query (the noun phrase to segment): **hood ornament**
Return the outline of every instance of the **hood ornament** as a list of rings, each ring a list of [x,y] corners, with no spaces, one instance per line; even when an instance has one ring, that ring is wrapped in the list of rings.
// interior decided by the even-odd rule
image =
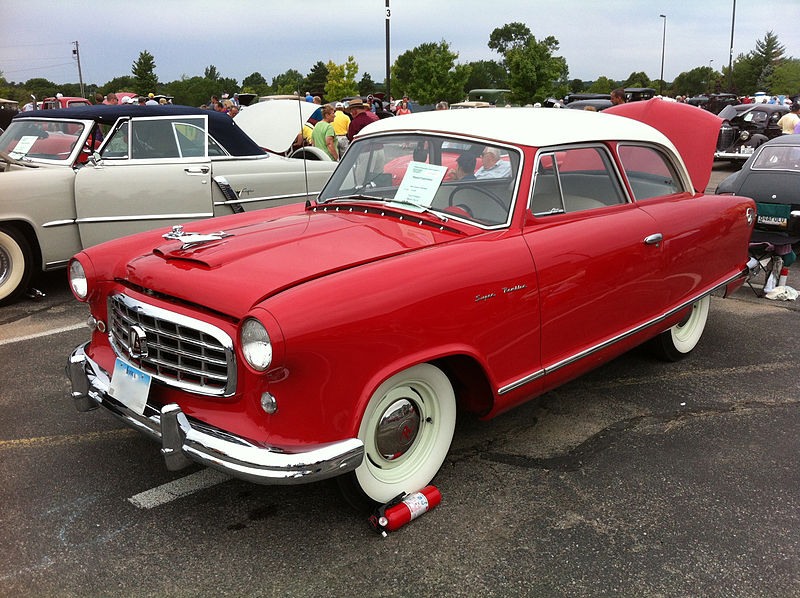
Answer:
[[[179,240],[182,244],[181,249],[185,250],[208,242],[220,240],[227,237],[233,236],[232,234],[223,232],[210,233],[206,234],[187,232],[183,232],[183,225],[176,225],[172,227],[172,231],[161,236],[168,240]]]

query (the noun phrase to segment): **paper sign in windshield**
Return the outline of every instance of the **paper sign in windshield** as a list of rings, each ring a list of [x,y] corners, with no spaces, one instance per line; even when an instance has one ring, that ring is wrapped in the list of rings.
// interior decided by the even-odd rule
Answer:
[[[419,205],[420,211],[431,206],[435,195],[447,171],[448,167],[413,161],[409,164],[395,196],[395,200],[404,204],[411,203]],[[408,205],[403,205],[403,209],[408,209]]]
[[[32,135],[28,136],[22,136],[15,146],[13,150],[8,153],[15,159],[26,155],[38,138],[36,135]]]

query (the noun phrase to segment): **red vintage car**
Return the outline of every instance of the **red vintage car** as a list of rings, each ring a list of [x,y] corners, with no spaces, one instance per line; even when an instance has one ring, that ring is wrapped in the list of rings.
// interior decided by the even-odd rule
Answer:
[[[141,234],[87,249],[70,261],[70,283],[77,298],[91,305],[91,341],[76,348],[67,361],[73,396],[80,411],[101,407],[160,442],[167,467],[175,469],[197,462],[261,484],[289,484],[335,476],[352,502],[380,503],[424,487],[440,469],[453,438],[457,406],[487,419],[553,388],[646,341],[673,361],[690,353],[702,336],[712,291],[732,292],[743,283],[755,204],[743,197],[704,195],[720,120],[692,107],[655,100],[621,107],[626,116],[578,111],[532,109],[432,112],[379,121],[362,130],[316,201],[198,222]],[[477,169],[449,181],[442,155],[470,155]],[[411,155],[400,182],[392,169]]]

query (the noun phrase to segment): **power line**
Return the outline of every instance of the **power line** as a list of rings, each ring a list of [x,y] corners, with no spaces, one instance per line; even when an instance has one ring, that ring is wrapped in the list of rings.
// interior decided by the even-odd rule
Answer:
[[[70,65],[74,64],[71,62],[69,63],[61,63],[47,66],[35,67],[31,67],[23,69],[19,69],[8,71],[9,70],[0,69],[5,74],[24,72],[31,71],[40,71],[62,66]]]
[[[5,46],[0,46],[0,49],[10,49],[24,47],[36,47],[49,46],[64,45],[68,45],[72,42],[50,42],[48,43],[24,44],[17,44]]]

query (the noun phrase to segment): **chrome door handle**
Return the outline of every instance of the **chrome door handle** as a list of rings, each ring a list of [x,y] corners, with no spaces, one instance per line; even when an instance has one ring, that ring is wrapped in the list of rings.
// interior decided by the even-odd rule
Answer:
[[[644,240],[644,243],[650,245],[658,245],[663,240],[663,236],[661,233],[658,233],[647,236]]]
[[[209,167],[205,166],[199,167],[188,167],[183,170],[190,175],[205,175],[209,173]]]

